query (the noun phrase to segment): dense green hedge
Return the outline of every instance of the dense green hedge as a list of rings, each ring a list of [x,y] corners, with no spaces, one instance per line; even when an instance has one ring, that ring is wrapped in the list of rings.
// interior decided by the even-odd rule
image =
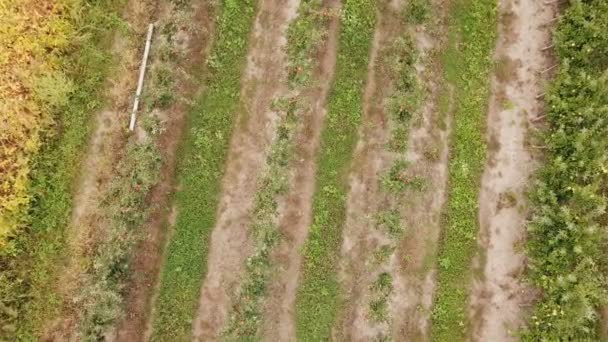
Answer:
[[[608,185],[608,2],[601,0],[574,0],[564,14],[555,34],[556,49],[559,62],[559,71],[547,95],[549,128],[542,138],[547,149],[547,163],[540,171],[537,183],[531,193],[533,216],[528,228],[529,234],[527,253],[530,259],[530,281],[544,292],[535,309],[528,328],[524,333],[524,339],[532,341],[583,340],[597,339],[598,316],[596,309],[608,299],[608,243],[607,235],[608,217],[606,212]]]

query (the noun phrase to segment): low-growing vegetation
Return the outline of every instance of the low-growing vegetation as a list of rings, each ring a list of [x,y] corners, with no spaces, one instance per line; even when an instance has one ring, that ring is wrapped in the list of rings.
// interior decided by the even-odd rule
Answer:
[[[521,337],[526,341],[551,340],[598,340],[598,308],[608,300],[608,233],[606,229],[608,218],[606,213],[608,182],[608,162],[606,152],[608,148],[608,58],[608,3],[600,0],[571,1],[560,22],[554,40],[560,68],[547,94],[547,132],[540,137],[546,152],[546,162],[538,174],[538,180],[530,194],[533,213],[528,228],[529,238],[526,249],[529,259],[529,280],[543,292]]]
[[[206,258],[208,254],[211,231],[214,226],[219,198],[221,178],[225,163],[232,129],[235,122],[236,114],[240,108],[241,73],[245,65],[249,34],[252,27],[257,3],[253,0],[237,1],[222,1],[218,2],[215,38],[210,54],[204,78],[206,89],[192,109],[188,118],[189,129],[181,153],[181,162],[178,168],[180,189],[175,195],[177,205],[178,215],[173,234],[166,251],[166,258],[162,272],[159,293],[155,306],[153,316],[154,327],[152,337],[152,341],[164,341],[187,340],[191,337],[191,322],[196,312],[201,284],[206,272]]]
[[[122,292],[125,280],[130,271],[128,263],[133,246],[142,235],[137,231],[147,218],[150,209],[145,200],[150,189],[157,183],[161,160],[155,141],[162,130],[158,121],[149,117],[145,126],[149,137],[143,142],[138,142],[134,136],[126,147],[127,151],[117,167],[115,177],[101,205],[103,215],[108,218],[109,225],[106,229],[102,240],[97,243],[84,277],[83,285],[73,299],[73,304],[82,308],[79,334],[82,340],[95,341],[103,339],[110,331],[114,324],[124,313]]]
[[[304,262],[302,268],[302,275],[296,301],[296,332],[299,340],[311,341],[329,340],[331,328],[337,313],[339,285],[336,276],[339,249],[345,216],[345,205],[348,175],[357,138],[357,131],[362,115],[362,97],[375,24],[376,10],[374,1],[346,0],[343,4],[337,62],[336,76],[328,102],[328,110],[325,125],[321,137],[316,184],[316,191],[313,198],[313,221],[304,250]]]
[[[8,129],[1,139],[0,165],[1,173],[0,246],[0,300],[3,308],[0,312],[0,340],[34,340],[40,333],[38,323],[56,314],[57,298],[53,291],[59,261],[65,250],[65,234],[69,219],[72,202],[72,187],[90,131],[90,117],[102,102],[101,90],[112,61],[108,50],[111,34],[121,24],[117,14],[119,1],[108,0],[91,2],[55,1],[10,1],[3,4],[0,13],[0,38],[3,42],[0,54],[0,71],[2,83],[0,87],[1,107]]]
[[[267,169],[258,186],[260,190],[256,195],[252,216],[253,216],[250,233],[253,238],[255,248],[254,253],[246,261],[244,281],[232,308],[233,311],[225,335],[232,339],[254,339],[258,333],[261,321],[262,309],[261,304],[265,296],[272,270],[271,259],[271,252],[281,237],[277,225],[278,196],[284,195],[288,188],[288,176],[289,166],[293,155],[294,143],[293,139],[298,119],[299,111],[297,99],[286,98],[286,108],[282,108],[282,121],[278,128],[278,133],[269,155]]]
[[[440,243],[438,280],[436,297],[432,317],[433,324],[431,333],[434,341],[451,341],[464,339],[467,327],[467,309],[471,259],[477,248],[477,230],[478,194],[485,158],[486,148],[484,131],[487,105],[489,97],[490,75],[493,63],[491,58],[496,34],[496,0],[465,1],[455,0],[451,8],[449,27],[450,36],[443,60],[445,71],[445,79],[453,88],[453,128],[449,167],[449,197],[446,206],[446,220]]]

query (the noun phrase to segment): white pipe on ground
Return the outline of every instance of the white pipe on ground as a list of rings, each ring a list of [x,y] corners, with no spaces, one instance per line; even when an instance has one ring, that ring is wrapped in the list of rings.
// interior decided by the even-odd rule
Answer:
[[[144,52],[140,69],[138,84],[136,92],[129,126],[129,130],[133,131],[135,127],[136,117],[136,113],[138,109],[140,96],[142,91],[145,73],[150,49],[151,41],[154,25],[150,23],[148,30]]]

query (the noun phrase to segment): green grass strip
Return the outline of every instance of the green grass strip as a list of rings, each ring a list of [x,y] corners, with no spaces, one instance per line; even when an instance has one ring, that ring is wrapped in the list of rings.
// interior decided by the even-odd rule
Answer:
[[[337,60],[336,78],[329,99],[326,126],[322,132],[320,154],[318,158],[317,187],[313,200],[313,222],[305,249],[301,283],[298,291],[296,307],[297,338],[302,341],[318,341],[329,340],[332,325],[335,319],[338,307],[338,284],[336,276],[336,270],[343,225],[345,218],[345,204],[348,187],[347,181],[353,153],[358,136],[357,129],[360,123],[362,114],[363,93],[376,19],[375,1],[370,0],[347,0],[343,3],[342,22]]]
[[[207,270],[206,260],[209,249],[209,239],[215,223],[222,178],[231,134],[240,104],[241,74],[246,61],[249,35],[253,25],[257,1],[251,0],[232,1],[227,0],[220,3],[216,27],[216,37],[209,61],[209,75],[207,75],[207,89],[189,115],[189,128],[182,152],[182,160],[179,170],[180,189],[176,195],[178,215],[173,237],[168,246],[166,259],[161,279],[159,296],[155,307],[152,341],[190,341],[192,329],[192,321],[196,312],[201,285]]]
[[[495,0],[456,0],[451,11],[449,24],[450,40],[444,56],[445,78],[453,87],[454,119],[452,138],[451,159],[449,165],[449,197],[446,208],[447,220],[440,245],[438,284],[436,301],[432,316],[432,336],[434,341],[452,341],[464,339],[467,327],[467,309],[471,259],[477,248],[477,235],[478,193],[486,154],[485,131],[486,111],[489,98],[490,78],[492,67],[492,52],[495,44],[497,11]]]

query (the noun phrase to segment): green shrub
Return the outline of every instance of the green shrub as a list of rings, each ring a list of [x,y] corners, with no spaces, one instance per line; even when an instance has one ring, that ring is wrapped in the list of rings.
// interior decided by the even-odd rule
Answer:
[[[529,237],[526,250],[529,258],[529,280],[543,291],[522,338],[527,341],[548,340],[597,340],[599,315],[596,310],[608,301],[608,244],[607,217],[608,163],[606,152],[608,148],[608,85],[607,60],[608,42],[605,33],[608,26],[608,2],[591,1],[572,1],[559,23],[555,37],[557,55],[560,61],[559,70],[546,97],[548,129],[541,139],[547,148],[546,163],[538,174],[538,181],[530,195],[533,214],[528,229]]]

